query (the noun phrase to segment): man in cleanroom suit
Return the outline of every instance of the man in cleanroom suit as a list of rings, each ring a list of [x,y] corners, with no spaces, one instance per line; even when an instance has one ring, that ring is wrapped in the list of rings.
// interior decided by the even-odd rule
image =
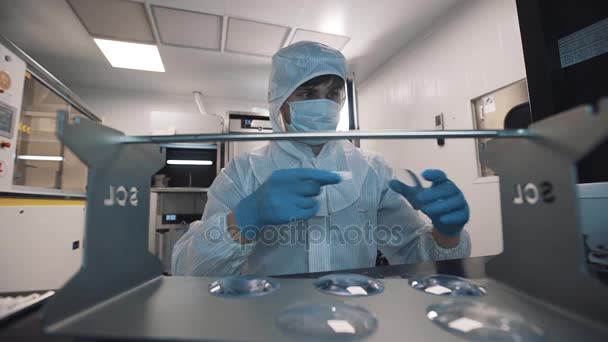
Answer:
[[[299,141],[292,140],[274,141],[262,148],[236,157],[220,174],[209,189],[207,203],[201,220],[192,223],[188,231],[174,246],[171,271],[176,275],[229,275],[248,274],[271,275],[316,272],[374,266],[378,249],[394,264],[467,257],[470,253],[470,237],[463,229],[469,218],[469,208],[462,192],[441,170],[425,170],[421,176],[432,184],[424,188],[415,177],[416,186],[409,186],[394,179],[390,168],[379,156],[362,151],[345,140],[304,139]],[[344,85],[347,73],[345,58],[339,51],[319,43],[300,42],[279,50],[273,57],[269,86],[270,116],[274,132],[300,132],[331,131],[336,129],[345,97]],[[427,223],[419,217],[420,211],[432,222]]]

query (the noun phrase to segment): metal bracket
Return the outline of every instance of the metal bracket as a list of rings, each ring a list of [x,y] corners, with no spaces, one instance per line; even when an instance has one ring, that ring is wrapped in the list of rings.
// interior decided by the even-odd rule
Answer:
[[[488,262],[486,268],[488,275],[534,297],[576,312],[592,320],[608,322],[608,286],[597,280],[602,276],[588,269],[585,255],[575,186],[577,177],[575,163],[608,137],[608,97],[599,102],[597,113],[589,106],[578,107],[534,124],[529,128],[541,137],[534,139],[501,140],[496,138],[488,142],[484,157],[500,177],[500,187],[503,227],[503,252]]]
[[[165,155],[157,145],[122,145],[124,137],[123,133],[86,119],[75,118],[73,125],[68,123],[68,113],[61,110],[58,114],[58,136],[88,167],[87,201],[83,259],[81,270],[63,287],[46,308],[45,325],[48,327],[147,281],[161,275],[161,265],[158,259],[148,252],[148,231],[150,180],[153,174],[164,166]]]

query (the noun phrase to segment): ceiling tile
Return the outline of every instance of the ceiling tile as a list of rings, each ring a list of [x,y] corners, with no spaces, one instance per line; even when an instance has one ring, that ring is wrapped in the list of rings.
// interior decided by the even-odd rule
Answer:
[[[67,0],[71,7],[91,36],[116,40],[149,43],[156,43],[150,25],[145,8],[143,3],[124,0],[106,0],[102,1],[94,0]]]
[[[297,29],[290,43],[291,44],[301,41],[312,41],[321,43],[329,46],[334,48],[341,51],[351,38],[345,36],[330,34],[319,32],[301,29]]]
[[[158,6],[152,6],[152,9],[156,23],[160,39],[163,44],[187,47],[216,50],[220,49],[222,26],[222,17],[210,14]]]
[[[230,17],[228,21],[228,25],[226,45],[226,51],[255,55],[267,56],[271,56],[281,48],[289,32],[289,28],[284,26],[277,25]]]

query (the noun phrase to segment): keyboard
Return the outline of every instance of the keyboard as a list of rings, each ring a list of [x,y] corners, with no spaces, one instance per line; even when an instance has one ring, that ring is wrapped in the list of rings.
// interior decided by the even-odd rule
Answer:
[[[6,320],[15,315],[41,303],[48,298],[54,295],[55,291],[43,291],[39,292],[32,292],[10,295],[4,294],[0,294],[0,322]]]

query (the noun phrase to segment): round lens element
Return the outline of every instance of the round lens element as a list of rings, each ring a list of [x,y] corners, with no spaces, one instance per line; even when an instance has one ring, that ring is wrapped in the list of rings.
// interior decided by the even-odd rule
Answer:
[[[299,341],[350,341],[362,339],[368,337],[376,331],[378,326],[378,321],[370,312],[363,308],[355,305],[343,303],[325,303],[321,304],[304,303],[300,304],[296,304],[285,309],[278,314],[276,320],[278,327],[287,335]]]
[[[274,279],[249,275],[242,276],[239,276],[223,278],[215,281],[210,284],[208,288],[210,293],[217,296],[222,297],[236,298],[251,297],[266,295],[279,289],[279,282]]]
[[[472,341],[500,341],[505,342],[509,341],[517,342],[524,341],[531,342],[546,341],[546,337],[544,331],[538,327],[530,323],[518,314],[506,312],[499,309],[480,302],[464,301],[448,301],[443,303],[432,305],[427,309],[427,317],[437,325],[451,333]]]
[[[314,281],[314,286],[320,291],[329,294],[343,296],[369,296],[381,293],[384,289],[384,284],[376,279],[362,275],[354,274],[336,274],[321,277]]]
[[[435,295],[444,296],[460,296],[473,297],[484,296],[487,292],[486,288],[471,281],[463,278],[449,275],[429,275],[431,276],[416,277],[409,280],[410,286],[418,290]]]

